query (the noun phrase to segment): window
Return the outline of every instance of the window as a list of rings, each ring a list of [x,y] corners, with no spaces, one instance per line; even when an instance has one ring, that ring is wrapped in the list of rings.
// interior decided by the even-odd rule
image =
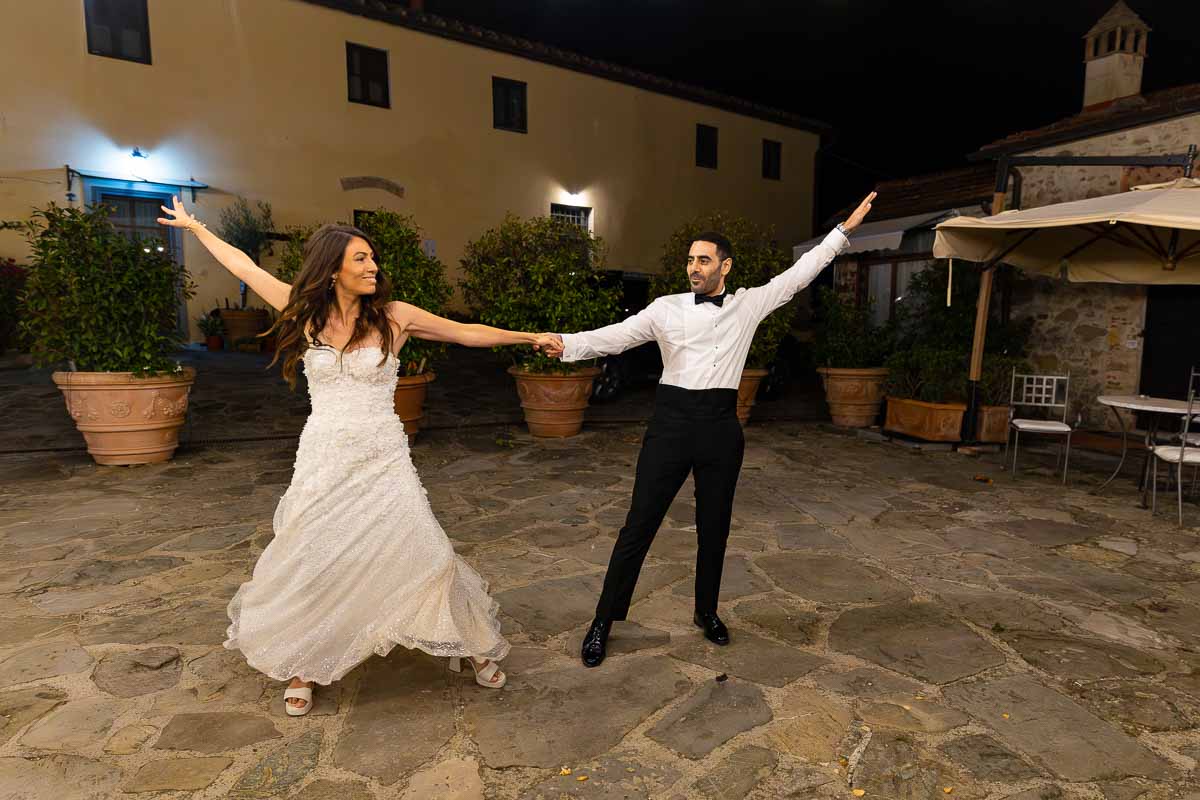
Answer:
[[[115,229],[130,239],[141,239],[144,247],[149,248],[153,247],[162,252],[172,253],[173,250],[168,228],[157,223],[157,218],[162,216],[160,204],[166,202],[164,198],[137,197],[103,192],[99,196],[99,202],[111,208],[110,219]]]
[[[696,166],[716,169],[718,165],[718,128],[702,124],[696,124]]]
[[[390,108],[387,51],[381,50],[347,42],[348,101],[385,108]]]
[[[591,207],[586,207],[574,206],[559,204],[551,204],[550,214],[551,218],[563,220],[579,226],[585,229],[589,229],[590,221]]]
[[[85,0],[84,6],[88,53],[147,64],[151,63],[147,0]]]
[[[781,181],[781,168],[782,146],[781,142],[764,139],[762,150],[762,178]]]
[[[495,129],[523,133],[527,133],[527,83],[497,77],[493,77],[493,123]]]

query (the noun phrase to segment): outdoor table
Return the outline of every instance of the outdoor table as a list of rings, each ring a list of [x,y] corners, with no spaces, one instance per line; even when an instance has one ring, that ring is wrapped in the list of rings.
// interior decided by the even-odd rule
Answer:
[[[1188,403],[1182,400],[1154,397],[1143,395],[1111,395],[1098,397],[1098,402],[1110,408],[1117,419],[1122,433],[1122,448],[1120,460],[1113,474],[1093,492],[1097,494],[1116,478],[1122,469],[1128,450],[1128,429],[1118,409],[1123,409],[1133,412],[1148,412],[1151,416],[1146,430],[1145,441],[1147,456],[1143,466],[1139,486],[1142,490],[1142,507],[1148,507],[1147,494],[1149,490],[1149,472],[1161,416],[1184,417],[1188,412]]]

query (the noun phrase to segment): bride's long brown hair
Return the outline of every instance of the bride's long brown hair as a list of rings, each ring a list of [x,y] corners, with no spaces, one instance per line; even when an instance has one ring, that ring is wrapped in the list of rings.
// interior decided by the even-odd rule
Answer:
[[[304,247],[302,265],[292,286],[288,303],[271,330],[277,334],[277,348],[271,367],[282,358],[282,372],[291,388],[295,389],[299,364],[310,345],[306,332],[311,332],[314,346],[329,346],[318,339],[335,307],[334,275],[341,269],[346,248],[355,236],[367,242],[377,263],[379,259],[377,247],[364,232],[352,226],[327,223],[310,236]],[[379,333],[383,364],[392,349],[395,336],[385,308],[391,298],[391,286],[384,271],[380,268],[376,275],[376,286],[374,294],[359,296],[361,308],[350,337],[342,352],[352,350],[355,343],[365,340],[374,332]]]

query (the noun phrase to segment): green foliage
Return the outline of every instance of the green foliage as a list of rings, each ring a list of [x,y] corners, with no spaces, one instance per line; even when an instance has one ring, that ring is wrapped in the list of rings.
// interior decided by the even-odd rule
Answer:
[[[303,250],[306,242],[318,226],[310,225],[306,226],[291,226],[286,229],[287,238],[283,246],[275,272],[277,278],[289,284],[293,283],[299,273],[303,263]]]
[[[180,341],[175,318],[181,301],[191,296],[192,287],[185,270],[167,254],[121,235],[109,221],[110,209],[102,206],[83,210],[52,205],[38,211],[21,226],[32,251],[25,296],[25,317],[20,326],[31,344],[34,361],[41,366],[55,366],[65,362],[82,371],[133,372],[140,375],[172,371],[178,367],[169,357]]]
[[[442,316],[452,293],[452,287],[446,276],[444,265],[435,257],[426,254],[422,246],[421,230],[412,217],[381,209],[363,216],[359,228],[370,237],[378,249],[378,266],[387,276],[392,288],[392,299],[409,303],[433,314]],[[427,371],[433,361],[445,354],[446,345],[410,337],[400,352],[399,358],[406,375],[416,375]]]
[[[196,319],[197,326],[201,333],[206,336],[218,336],[225,333],[225,327],[223,319],[219,316],[204,314]]]
[[[979,388],[982,404],[995,406],[1008,405],[1011,397],[1013,371],[1019,374],[1028,374],[1032,372],[1032,367],[1028,361],[1021,357],[998,354],[985,355]]]
[[[718,231],[728,239],[733,248],[733,266],[724,283],[729,292],[762,285],[792,265],[789,256],[774,239],[772,230],[761,226],[748,218],[721,212],[715,212],[702,215],[685,223],[670,235],[660,260],[661,270],[651,286],[651,297],[691,292],[686,267],[687,254],[696,236],[707,231]],[[769,315],[757,328],[748,356],[746,366],[752,368],[767,368],[774,359],[781,342],[788,332],[795,307],[789,303]]]
[[[890,372],[884,389],[889,396],[941,403],[964,402],[967,396],[968,380],[969,353],[961,350],[943,349],[932,347],[897,348],[885,362]]]
[[[232,204],[221,211],[218,235],[221,239],[246,253],[255,263],[259,263],[262,251],[269,246],[269,236],[273,229],[272,212],[270,204],[261,201],[257,203],[257,210],[251,208],[245,198],[239,197]]]
[[[584,228],[565,221],[543,217],[521,219],[509,214],[500,226],[489,230],[468,245],[462,262],[465,277],[461,283],[467,302],[485,324],[518,331],[535,332],[572,332],[592,329],[615,322],[619,313],[618,289],[601,286],[593,270],[604,267],[604,244]],[[577,365],[565,364],[524,347],[513,354],[520,367],[538,373],[568,373],[577,369]]]
[[[17,265],[14,259],[0,259],[0,354],[10,347],[18,345],[18,339],[21,299],[25,289],[27,274],[25,269]]]
[[[890,326],[882,327],[875,325],[869,305],[861,306],[827,287],[822,287],[818,293],[820,311],[818,316],[814,346],[815,357],[819,366],[837,368],[868,368],[882,366],[889,353],[892,341],[892,330]]]

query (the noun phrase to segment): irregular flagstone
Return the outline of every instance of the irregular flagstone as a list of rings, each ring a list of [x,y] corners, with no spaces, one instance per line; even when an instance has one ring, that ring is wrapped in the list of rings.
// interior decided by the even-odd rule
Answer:
[[[1101,539],[1097,541],[1097,545],[1102,548],[1118,553],[1129,556],[1133,556],[1137,554],[1139,547],[1136,540],[1120,537],[1110,537]]]
[[[893,698],[901,695],[912,698],[921,693],[922,685],[916,681],[874,668],[857,668],[846,672],[826,673],[816,676],[814,680],[818,686],[837,693],[865,699]]]
[[[169,551],[190,552],[221,550],[243,541],[254,535],[258,526],[254,523],[243,523],[225,526],[219,526],[189,533],[165,544],[161,549]]]
[[[829,641],[831,649],[855,655],[890,669],[933,683],[947,683],[1004,663],[1005,656],[960,622],[949,616],[945,611],[930,603],[893,603],[888,605],[853,609],[842,614],[831,627]]]
[[[1120,681],[1104,681],[1078,688],[1073,693],[1099,715],[1119,725],[1130,735],[1136,736],[1145,731],[1159,732],[1190,730],[1200,721],[1200,706],[1167,688],[1159,685]]]
[[[786,693],[780,706],[785,712],[763,729],[763,738],[773,751],[807,761],[820,763],[832,761],[837,753],[839,742],[846,736],[854,717],[850,705],[835,698],[830,698],[811,688],[795,687]]]
[[[154,589],[141,585],[104,587],[77,590],[71,589],[46,591],[32,598],[33,604],[42,612],[53,615],[68,615],[99,608],[106,608],[149,599],[159,595]]]
[[[351,706],[333,754],[334,762],[339,768],[375,779],[389,786],[425,762],[441,749],[454,733],[454,708],[447,689],[445,661],[406,651],[386,659],[374,659],[368,662],[358,691]],[[481,688],[479,692],[502,693]]]
[[[234,760],[230,758],[220,757],[205,757],[199,758],[165,759],[152,761],[142,766],[134,777],[123,787],[123,791],[129,793],[159,791],[202,790],[212,784]]]
[[[0,797],[16,800],[40,800],[45,797],[57,800],[109,800],[118,795],[118,787],[123,775],[120,768],[91,759],[67,754],[57,754],[52,756],[20,758],[0,758]],[[37,794],[31,794],[31,788],[36,788]]]
[[[114,585],[130,579],[143,577],[171,569],[186,563],[182,558],[163,556],[113,561],[101,560],[63,570],[52,579],[43,584],[44,588],[63,587],[84,588],[88,587]]]
[[[1200,649],[1200,610],[1195,606],[1173,600],[1156,599],[1152,601],[1136,604],[1129,613],[1135,613],[1142,622],[1151,628],[1178,641],[1194,650]]]
[[[259,742],[282,736],[269,719],[256,714],[237,712],[212,712],[208,713],[187,713],[174,716],[167,724],[153,747],[159,750],[188,750],[210,754],[235,750]]]
[[[1041,573],[1061,579],[1100,596],[1106,601],[1132,602],[1159,594],[1161,590],[1145,580],[1087,563],[1056,555],[1037,559],[1025,559],[1021,562]]]
[[[112,735],[104,747],[105,752],[120,755],[127,755],[139,752],[146,743],[159,731],[155,726],[146,724],[139,724],[126,726]]]
[[[748,633],[735,631],[731,635],[731,644],[727,646],[716,646],[703,639],[697,630],[696,640],[682,643],[672,648],[669,655],[677,659],[759,683],[777,687],[782,687],[802,676],[828,663],[824,658],[758,637]]]
[[[1037,547],[1022,539],[1005,535],[993,529],[966,527],[952,527],[940,534],[947,543],[962,551],[989,554],[1004,558],[1016,558],[1036,556],[1041,552]]]
[[[992,590],[974,591],[956,590],[938,593],[939,599],[953,612],[981,627],[999,633],[1009,630],[1060,631],[1070,627],[1062,617],[1035,602],[1014,594]],[[1072,607],[1061,604],[1056,607],[1061,613]]]
[[[0,745],[5,744],[24,727],[48,714],[68,699],[66,693],[56,688],[45,686],[40,686],[0,693]]]
[[[1014,783],[1041,776],[1042,772],[1026,763],[1013,753],[988,736],[980,734],[972,734],[951,741],[941,746],[940,750],[949,760],[975,778],[982,781]]]
[[[179,682],[182,669],[179,650],[171,647],[155,647],[127,653],[115,653],[104,657],[97,666],[92,675],[93,682],[104,691],[120,697],[134,697],[169,688]]]
[[[72,642],[56,641],[34,646],[17,652],[0,661],[0,688],[56,676],[80,672],[85,670],[93,664],[93,658],[87,651]]]
[[[725,559],[720,588],[720,597],[723,602],[771,590],[772,586],[768,581],[751,571],[746,558],[731,556]],[[682,581],[674,587],[673,592],[681,596],[695,597],[694,581]]]
[[[1177,645],[1173,639],[1164,636],[1128,616],[1113,612],[1084,608],[1058,603],[1048,604],[1082,630],[1112,641],[1139,649],[1164,649]]]
[[[240,653],[227,650],[221,647],[187,663],[187,668],[198,678],[192,694],[202,702],[218,700],[231,704],[252,703],[260,698],[269,684],[275,684],[271,679],[248,666]],[[315,715],[322,714],[321,707],[329,707],[323,696],[330,687],[322,687],[314,696],[314,707],[309,713]]]
[[[423,800],[436,797],[440,800],[484,800],[484,788],[479,773],[479,765],[474,759],[452,758],[426,767],[411,778],[401,800]]]
[[[775,636],[791,644],[805,646],[814,644],[818,638],[822,624],[820,616],[814,612],[802,608],[789,598],[772,596],[740,602],[735,608],[735,612],[739,618],[766,630]]]
[[[164,607],[146,614],[119,616],[109,621],[85,626],[79,630],[78,638],[82,644],[105,644],[109,643],[191,645],[222,644],[229,622],[226,613],[226,604],[203,601],[191,601],[174,608]]]
[[[464,692],[466,728],[478,746],[484,763],[495,769],[517,766],[552,768],[596,758],[622,740],[633,728],[687,690],[691,684],[671,659],[660,656],[636,656],[613,661],[581,677],[579,665],[539,673],[510,675],[508,685],[501,691]],[[514,731],[537,731],[537,735],[514,736]]]
[[[1062,545],[1080,543],[1093,537],[1094,533],[1092,529],[1086,526],[1041,519],[1026,519],[996,523],[999,529],[1009,534],[1043,547],[1057,547]]]
[[[258,763],[242,774],[228,796],[240,800],[278,797],[284,795],[303,780],[306,775],[316,767],[322,738],[321,730],[314,730],[271,752]]]
[[[1090,781],[1102,778],[1133,776],[1163,778],[1174,775],[1171,766],[1140,744],[1063,695],[1024,676],[1014,676],[993,680],[950,686],[943,692],[947,700],[991,727],[1006,745],[1029,756],[1059,778],[1070,781]]]
[[[337,781],[326,779],[319,779],[308,784],[289,800],[376,800],[375,794],[371,792],[367,784],[359,781]]]
[[[829,531],[819,524],[790,524],[778,526],[777,531],[777,544],[781,550],[822,550],[845,551],[850,549],[850,543],[845,539]]]
[[[853,777],[852,786],[865,791],[868,797],[894,798],[898,800],[924,800],[928,798],[945,797],[943,788],[956,785],[954,773],[912,742],[906,735],[884,731],[874,733],[864,752]]]
[[[901,696],[878,702],[866,702],[859,706],[859,717],[869,725],[915,732],[934,733],[942,733],[968,723],[970,718],[958,711],[926,700],[918,700],[909,696]]]
[[[736,735],[769,722],[773,715],[760,688],[751,684],[733,680],[711,680],[704,683],[686,700],[645,733],[650,738],[690,759],[699,760]]]
[[[608,642],[607,649],[608,656],[627,654],[668,645],[672,638],[669,632],[643,626],[630,621],[618,621],[613,623]],[[581,630],[566,643],[565,652],[570,656],[578,657],[587,628]],[[510,662],[506,658],[505,665]]]
[[[882,602],[911,596],[911,591],[899,581],[882,571],[843,556],[789,552],[759,557],[755,562],[758,567],[768,574],[773,582],[782,589],[800,597],[823,603],[851,603]]]
[[[69,623],[61,619],[38,617],[8,617],[0,630],[0,647],[16,644],[26,643],[43,635],[60,629],[64,632],[71,630],[73,626]]]
[[[778,762],[776,754],[765,748],[751,745],[738,750],[728,756],[709,772],[694,783],[689,791],[689,795],[704,800],[742,800],[762,782],[775,768]]]
[[[85,748],[104,739],[123,710],[116,701],[99,698],[86,698],[71,701],[45,716],[32,726],[19,740],[22,746],[52,750],[76,750]]]
[[[1069,680],[1095,680],[1103,678],[1147,676],[1157,674],[1165,669],[1165,665],[1152,656],[1137,649],[1105,641],[1084,639],[1057,634],[1016,631],[1002,634],[1002,638],[1033,666]]]
[[[564,797],[575,798],[595,798],[599,800],[648,800],[655,797],[679,779],[680,772],[656,759],[649,761],[632,753],[619,752],[583,762],[573,766],[569,775],[553,775],[521,795],[521,800],[560,800]],[[405,800],[419,800],[440,795],[426,795],[420,798],[416,796]],[[587,777],[587,781],[580,781],[579,777]]]
[[[926,559],[945,556],[953,552],[953,548],[934,532],[920,528],[914,528],[907,519],[904,525],[889,524],[883,520],[878,524],[855,524],[839,529],[839,534],[846,538],[858,552],[885,562],[901,559]]]

